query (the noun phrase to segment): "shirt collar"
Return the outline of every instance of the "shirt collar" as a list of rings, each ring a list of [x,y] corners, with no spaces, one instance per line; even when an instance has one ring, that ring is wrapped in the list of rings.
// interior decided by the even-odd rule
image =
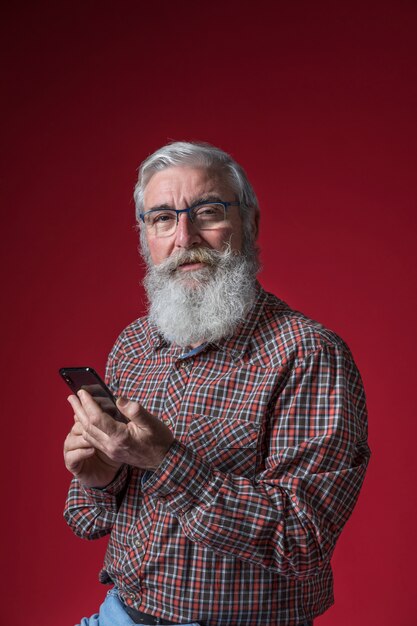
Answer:
[[[157,327],[147,318],[148,324],[148,338],[149,342],[154,350],[158,350],[160,348],[169,346],[169,342],[165,339],[159,331]]]

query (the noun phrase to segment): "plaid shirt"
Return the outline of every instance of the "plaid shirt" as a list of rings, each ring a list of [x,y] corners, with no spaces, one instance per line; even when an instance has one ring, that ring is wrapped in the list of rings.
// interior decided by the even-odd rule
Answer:
[[[169,620],[182,622],[203,621],[210,626],[295,625],[320,614],[333,603],[330,559],[337,539],[354,506],[363,480],[369,456],[365,399],[360,376],[346,344],[337,336],[258,287],[255,305],[234,336],[187,357],[179,347],[166,344],[146,318],[135,321],[120,335],[108,359],[107,380],[115,393],[138,401],[172,428],[177,438],[159,468],[150,474],[125,465],[106,489],[84,488],[73,479],[66,504],[65,517],[76,534],[92,540],[111,533],[100,581],[116,583],[125,604]]]

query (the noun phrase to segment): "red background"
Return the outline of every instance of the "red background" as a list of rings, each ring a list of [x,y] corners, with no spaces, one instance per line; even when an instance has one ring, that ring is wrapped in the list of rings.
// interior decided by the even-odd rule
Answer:
[[[3,436],[2,443],[2,577],[6,598],[2,610],[2,624],[71,625],[83,615],[94,612],[104,592],[96,579],[106,542],[85,543],[73,536],[61,516],[69,477],[62,463],[62,443],[72,419],[56,369],[63,365],[88,364],[103,372],[106,355],[120,329],[145,310],[131,196],[139,161],[169,139],[202,139],[229,150],[246,169],[261,202],[262,284],[296,307],[340,333],[351,347],[364,379],[369,403],[372,461],[357,509],[342,535],[334,556],[336,605],[315,623],[319,626],[411,626],[417,624],[415,581],[415,459],[416,446],[415,393],[416,218],[417,6],[413,1],[371,2],[190,2],[65,2],[15,2],[3,11],[1,43],[4,61],[2,83],[7,86],[7,98],[3,100],[2,215],[2,366]]]

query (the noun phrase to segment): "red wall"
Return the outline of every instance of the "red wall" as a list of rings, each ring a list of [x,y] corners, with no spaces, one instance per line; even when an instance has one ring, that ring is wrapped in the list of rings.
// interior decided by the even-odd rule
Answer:
[[[56,372],[61,365],[88,364],[103,372],[106,354],[120,329],[144,311],[131,194],[139,161],[169,139],[203,139],[227,149],[245,166],[259,196],[262,212],[263,284],[285,300],[339,332],[351,346],[365,382],[369,402],[372,461],[359,504],[340,541],[334,557],[336,606],[316,622],[320,626],[411,626],[417,623],[415,580],[415,464],[416,442],[415,395],[416,218],[417,4],[406,0],[387,2],[243,2],[82,2],[11,2],[2,17],[3,85],[7,84],[7,99],[3,101],[2,214],[3,355],[2,536],[3,541],[2,580],[8,597],[2,608],[3,624],[73,625],[82,615],[94,612],[104,592],[96,580],[106,543],[86,543],[72,536],[61,516],[69,477],[62,463],[62,444],[72,418],[66,403],[66,391]]]

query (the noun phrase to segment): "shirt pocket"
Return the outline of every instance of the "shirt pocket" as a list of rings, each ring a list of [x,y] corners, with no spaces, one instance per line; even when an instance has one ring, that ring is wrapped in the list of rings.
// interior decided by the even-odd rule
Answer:
[[[194,415],[191,422],[186,439],[186,444],[219,470],[252,478],[256,473],[256,466],[259,434],[260,428],[258,424],[236,419],[229,419],[208,417],[204,415]]]

